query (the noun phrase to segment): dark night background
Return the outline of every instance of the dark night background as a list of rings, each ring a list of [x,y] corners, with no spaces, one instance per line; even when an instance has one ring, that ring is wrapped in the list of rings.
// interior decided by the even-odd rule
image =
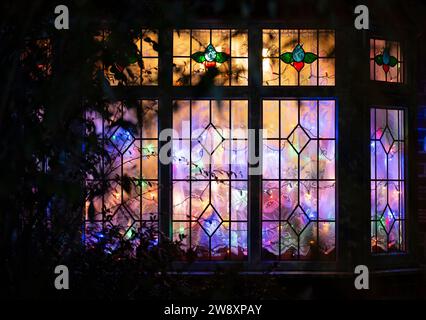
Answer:
[[[295,1],[216,0],[206,1],[82,1],[64,2],[3,0],[0,6],[0,71],[0,296],[11,298],[102,298],[149,299],[162,298],[251,299],[380,298],[426,298],[426,5],[421,1]],[[235,263],[231,266],[216,265],[211,274],[167,272],[176,269],[174,262],[184,256],[190,261],[182,270],[191,271],[192,255],[181,251],[178,243],[167,241],[155,248],[150,247],[148,238],[143,238],[136,258],[127,258],[129,249],[124,240],[115,255],[104,255],[101,247],[86,251],[81,244],[82,205],[89,194],[83,184],[85,172],[93,170],[105,151],[93,140],[85,140],[85,147],[82,152],[85,107],[102,110],[107,101],[123,93],[122,88],[112,90],[94,69],[94,65],[101,57],[93,36],[105,25],[122,36],[121,44],[125,47],[130,38],[125,30],[135,30],[147,25],[156,29],[178,28],[200,20],[212,21],[244,27],[262,25],[263,21],[282,23],[289,22],[310,28],[317,26],[335,28],[343,50],[336,52],[336,83],[335,92],[339,99],[339,157],[339,230],[340,254],[334,271],[315,269],[293,270],[298,272],[275,272],[274,265],[255,273],[239,273],[244,267]],[[369,214],[368,205],[355,196],[365,193],[365,173],[369,166],[367,153],[354,153],[353,149],[362,150],[366,135],[356,133],[357,124],[364,124],[367,101],[380,101],[391,104],[409,105],[409,185],[409,220],[410,254],[405,257],[391,256],[384,259],[369,259],[369,253],[360,244],[369,242],[369,234],[363,234],[362,217]],[[368,80],[368,38],[375,34],[407,41],[409,49],[406,53],[407,68],[407,83],[395,90],[393,86],[371,85]],[[53,38],[53,53],[50,72],[41,72],[37,66],[41,58],[36,48],[28,48],[30,41],[41,37]],[[372,265],[371,291],[356,291],[353,286],[353,267],[358,264]],[[54,268],[58,263],[69,266],[72,290],[58,291],[53,288]],[[370,12],[370,31],[355,31],[353,9],[358,4],[368,5]],[[70,11],[70,29],[61,31],[54,28],[54,6],[67,3]],[[209,84],[202,88],[194,88],[194,96],[211,91]],[[40,164],[45,159],[49,159],[49,170],[40,170]],[[23,58],[22,53],[27,50],[32,53]],[[164,48],[160,42],[158,49],[161,55]],[[129,96],[138,95],[132,89]],[[172,93],[158,91],[159,95]]]

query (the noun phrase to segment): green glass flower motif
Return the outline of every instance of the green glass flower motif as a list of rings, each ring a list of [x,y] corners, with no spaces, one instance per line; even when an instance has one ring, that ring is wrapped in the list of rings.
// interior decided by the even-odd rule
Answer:
[[[317,60],[317,55],[311,52],[305,52],[303,48],[303,45],[299,44],[297,44],[297,45],[293,50],[292,52],[286,52],[280,55],[280,57],[279,57],[284,63],[292,65],[299,73],[303,68],[305,64],[305,63],[310,64]]]
[[[204,64],[207,68],[211,68],[216,66],[216,63],[222,63],[226,62],[229,58],[229,56],[225,53],[216,51],[216,50],[212,44],[209,44],[206,48],[204,52],[199,51],[191,55],[191,58],[198,63],[204,63]]]
[[[389,72],[390,67],[394,67],[397,65],[398,61],[399,60],[395,57],[390,55],[389,49],[387,48],[386,47],[383,51],[383,53],[375,56],[374,60],[377,65],[382,66],[382,67],[385,72],[385,73]]]

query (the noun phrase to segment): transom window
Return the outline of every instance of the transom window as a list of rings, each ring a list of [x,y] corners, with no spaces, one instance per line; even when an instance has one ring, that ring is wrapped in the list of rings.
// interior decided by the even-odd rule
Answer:
[[[263,48],[262,52],[263,62],[263,85],[284,86],[335,86],[335,38],[334,31],[330,30],[300,30],[278,29],[265,29],[263,32]]]
[[[139,32],[121,33],[113,33],[107,30],[102,31],[96,38],[102,45],[103,64],[98,67],[102,68],[106,79],[111,86],[137,86],[141,85],[146,86],[158,85],[158,30],[143,29]]]
[[[197,29],[195,30],[174,30],[173,35],[173,85],[177,86],[194,85],[200,84],[203,79],[210,79],[215,85],[232,86],[243,86],[248,84],[248,34],[247,30],[224,29],[215,29],[203,30]]]
[[[400,43],[395,41],[390,41],[378,39],[370,39],[370,80],[380,81],[400,83],[404,82],[404,61],[401,48]]]

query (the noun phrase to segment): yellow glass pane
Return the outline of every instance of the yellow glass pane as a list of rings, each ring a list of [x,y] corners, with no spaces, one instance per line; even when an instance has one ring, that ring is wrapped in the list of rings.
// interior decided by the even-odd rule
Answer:
[[[281,134],[282,138],[287,138],[291,133],[298,123],[298,101],[296,100],[282,100],[280,101],[281,105]]]
[[[176,56],[189,56],[190,54],[190,30],[174,30],[173,37],[173,55]]]
[[[226,52],[224,53],[230,54],[230,34],[229,30],[212,30],[212,34],[211,43],[217,52]],[[204,43],[206,47],[211,42],[206,39]],[[198,51],[202,51],[206,48],[202,48],[204,49]]]
[[[284,62],[280,61],[281,68],[281,72],[280,77],[281,85],[286,85],[293,86],[298,85],[298,81],[299,75],[297,71],[294,67],[289,64],[285,64]]]
[[[262,69],[263,67],[263,85],[279,85],[280,76],[279,75],[279,66],[280,60],[277,58],[263,58]]]
[[[231,35],[232,39],[231,44],[232,48],[231,49],[231,55],[234,57],[248,57],[248,33],[244,30],[231,30]]]
[[[248,59],[246,58],[234,58],[231,60],[232,68],[232,72],[231,85],[240,85],[240,86],[249,84],[248,83]]]
[[[335,61],[334,57],[329,59],[319,59],[319,84],[322,85],[335,85]]]
[[[143,67],[142,70],[142,84],[145,85],[158,85],[158,59],[156,58],[143,58],[142,63]]]
[[[190,63],[190,58],[174,58],[173,61],[173,83],[175,86],[179,86],[188,85],[190,82],[190,67],[191,61]]]
[[[319,33],[319,49],[318,56],[321,57],[329,58],[335,56],[335,35],[334,31],[326,30],[320,30]]]
[[[263,100],[263,122],[264,138],[279,138],[279,100]]]
[[[157,49],[158,43],[158,31],[150,30],[143,30],[142,33],[142,56],[145,57],[158,57],[158,53]]]
[[[191,50],[191,54],[193,54],[197,52],[203,52],[210,43],[211,43],[210,30],[192,30],[191,43],[192,47]]]
[[[279,55],[279,30],[269,29],[265,29],[267,30],[263,30],[263,44],[262,57],[278,57]]]

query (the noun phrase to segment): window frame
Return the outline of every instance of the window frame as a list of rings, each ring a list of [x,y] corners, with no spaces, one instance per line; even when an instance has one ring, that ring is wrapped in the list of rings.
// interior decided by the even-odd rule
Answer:
[[[408,233],[408,222],[411,215],[408,210],[409,204],[409,199],[408,195],[409,183],[408,168],[410,165],[408,161],[409,159],[408,150],[408,122],[407,120],[408,108],[403,106],[381,105],[374,105],[370,107],[370,111],[379,109],[388,111],[389,110],[393,110],[402,111],[404,116],[403,123],[403,140],[404,148],[403,152],[404,166],[403,170],[404,174],[404,178],[398,180],[404,182],[404,218],[397,220],[404,224],[403,245],[404,249],[393,252],[386,252],[378,253],[371,249],[370,249],[372,257],[401,256],[407,255],[410,251],[410,247]],[[375,175],[374,179],[371,178],[371,171],[369,177],[370,182],[386,181],[386,183],[396,179],[377,179],[377,173]],[[375,166],[377,166],[377,152],[375,149],[375,156],[376,160]],[[370,171],[371,169],[371,151],[369,157]],[[378,223],[378,219],[374,220],[370,218],[370,223],[374,222]],[[369,144],[373,141],[370,136]],[[375,201],[377,206],[377,193]],[[377,113],[374,117],[376,122]],[[371,114],[368,120],[371,121]],[[370,230],[370,240],[372,235]],[[371,200],[370,202],[370,211],[371,209]],[[386,206],[389,206],[388,201]],[[379,140],[375,138],[374,141]],[[375,168],[376,172],[378,168]],[[377,226],[376,228],[376,234],[377,232]],[[388,125],[387,121],[386,125]]]
[[[375,71],[377,67],[374,58],[369,57],[369,61],[371,64],[371,60],[374,64],[374,79],[371,79],[371,69],[369,79],[371,82],[395,85],[403,86],[407,83],[408,79],[406,75],[407,75],[406,52],[406,45],[405,41],[398,38],[392,38],[394,37],[387,38],[383,36],[377,36],[371,35],[369,38],[369,53],[371,49],[370,41],[372,40],[376,41],[377,40],[381,40],[387,42],[397,42],[399,47],[400,52],[402,52],[403,59],[402,63],[403,67],[400,77],[402,78],[402,81],[393,82],[385,80],[376,80]],[[376,44],[374,44],[375,48],[376,50]]]
[[[299,116],[300,116],[301,101],[315,101],[317,104],[317,119],[318,133],[319,131],[319,115],[320,101],[334,101],[334,138],[320,138],[319,135],[316,139],[310,138],[310,140],[316,140],[318,144],[316,156],[319,158],[319,142],[323,140],[334,142],[334,154],[335,158],[334,163],[334,179],[320,179],[319,176],[318,168],[319,162],[317,165],[317,179],[300,179],[300,172],[298,172],[298,179],[281,178],[281,173],[278,174],[278,178],[265,178],[261,177],[262,187],[262,191],[264,182],[271,181],[277,182],[280,184],[284,181],[292,181],[298,184],[304,181],[313,181],[317,183],[317,187],[316,191],[317,195],[317,208],[319,208],[319,188],[320,182],[334,182],[334,204],[335,208],[333,221],[329,220],[320,219],[318,209],[316,219],[310,220],[311,223],[316,223],[317,227],[316,235],[317,234],[316,240],[319,240],[319,223],[330,222],[334,224],[334,246],[334,258],[328,259],[322,259],[312,260],[300,258],[300,254],[298,253],[298,258],[290,260],[282,259],[278,257],[275,259],[263,259],[263,261],[277,261],[285,263],[291,261],[301,262],[305,261],[309,262],[322,261],[332,262],[337,260],[338,244],[338,224],[339,216],[338,199],[339,195],[338,182],[338,116],[338,105],[336,97],[319,97],[313,98],[280,98],[272,99],[262,98],[262,113],[263,111],[263,101],[278,101],[281,105],[281,101],[297,101]],[[262,138],[262,149],[264,141],[278,141],[281,145],[281,142],[288,139],[281,137],[281,129],[280,127],[279,138]],[[279,218],[279,221],[272,221],[281,224],[287,220]],[[261,193],[261,203],[263,204],[264,191]],[[264,220],[261,216],[261,225],[265,221],[267,222],[272,220]],[[261,156],[263,160],[263,150],[260,151]],[[297,206],[301,206],[300,200],[298,200]],[[299,118],[297,126],[301,126]],[[281,253],[281,244],[279,244],[279,250]],[[300,244],[298,244],[298,252],[300,251]],[[279,166],[281,171],[281,159]],[[279,122],[281,127],[281,119]],[[297,157],[301,157],[299,153]],[[300,163],[298,169],[300,171]],[[301,238],[299,234],[297,238]],[[300,189],[297,190],[300,194]],[[260,213],[263,214],[263,209]]]
[[[242,23],[214,20],[193,21],[186,24],[159,28],[159,47],[162,53],[159,57],[159,65],[158,86],[146,87],[128,87],[112,88],[118,99],[124,99],[129,96],[147,100],[158,99],[159,111],[159,130],[172,127],[172,115],[170,108],[173,100],[196,99],[215,99],[215,95],[218,91],[224,99],[235,99],[248,100],[249,129],[262,129],[262,116],[261,107],[263,99],[281,99],[285,98],[304,99],[334,99],[336,103],[336,174],[336,255],[335,261],[262,261],[261,256],[261,175],[253,175],[249,177],[249,240],[248,261],[197,261],[190,266],[189,272],[211,272],[218,267],[231,267],[238,264],[243,266],[243,271],[262,272],[272,266],[276,272],[284,273],[301,272],[330,272],[334,274],[340,270],[348,270],[354,261],[371,262],[374,267],[398,266],[410,263],[412,255],[407,253],[394,260],[394,256],[374,257],[370,256],[370,237],[364,237],[370,234],[370,187],[368,183],[369,168],[356,168],[363,190],[362,195],[363,203],[359,205],[363,212],[357,215],[354,209],[345,210],[345,219],[341,219],[340,214],[347,201],[339,198],[344,194],[352,190],[351,183],[345,179],[340,182],[340,173],[345,174],[350,170],[345,162],[340,160],[358,153],[363,154],[365,159],[370,159],[367,155],[369,144],[357,144],[356,150],[345,156],[350,130],[345,124],[345,118],[350,116],[352,108],[360,108],[355,102],[347,98],[347,83],[355,79],[354,92],[362,96],[362,88],[374,89],[370,97],[361,101],[362,107],[356,113],[362,113],[365,121],[371,105],[380,105],[383,93],[390,93],[391,99],[383,103],[394,105],[408,105],[404,99],[414,97],[415,92],[410,80],[415,76],[406,77],[412,71],[410,67],[414,60],[404,43],[394,36],[395,41],[399,41],[404,52],[405,70],[404,83],[369,82],[369,39],[354,29],[352,38],[333,21],[328,19],[321,21],[308,19],[310,25],[297,23],[299,19],[293,18],[287,21],[256,20]],[[233,86],[219,87],[201,92],[196,87],[184,86],[173,86],[173,29],[209,29],[248,29],[249,55],[248,59],[249,77],[247,86]],[[335,30],[335,86],[262,86],[262,29],[303,29]],[[170,182],[172,180],[171,165],[159,165],[160,178],[159,217],[160,230],[167,236],[172,236],[172,200]],[[360,49],[363,54],[355,58],[361,72],[354,77],[346,72],[347,66],[341,57],[351,53],[344,46],[354,40],[364,44]],[[410,192],[413,172],[407,163],[407,203],[406,211],[410,212],[412,197]],[[350,226],[342,224],[344,220],[348,223],[354,223],[365,230],[364,234],[349,235]],[[409,214],[407,224],[407,248],[410,248],[412,225],[413,214]],[[406,148],[411,160],[413,149],[409,143],[409,138],[414,130],[412,125],[408,129]],[[369,123],[363,122],[361,135],[365,141],[369,141]],[[415,103],[410,99],[405,121],[414,120],[411,110]],[[259,155],[259,138],[257,134],[254,152]],[[175,262],[175,267],[188,269],[184,262]],[[169,142],[160,140],[159,148]],[[348,241],[357,242],[355,247]],[[370,37],[379,38],[375,35]]]

